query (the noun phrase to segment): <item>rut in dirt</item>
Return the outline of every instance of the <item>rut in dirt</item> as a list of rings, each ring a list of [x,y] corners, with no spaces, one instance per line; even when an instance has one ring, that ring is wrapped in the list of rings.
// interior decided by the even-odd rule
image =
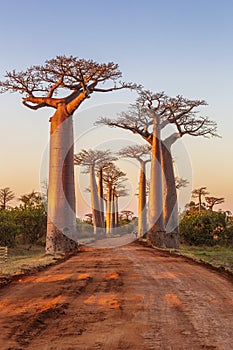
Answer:
[[[127,349],[146,350],[162,349],[166,350],[209,349],[232,350],[233,283],[223,276],[185,258],[164,254],[148,247],[134,243],[126,246],[109,249],[82,248],[77,255],[62,263],[33,275],[24,277],[0,290],[0,349],[14,349],[53,350],[57,349],[76,350],[123,350]]]

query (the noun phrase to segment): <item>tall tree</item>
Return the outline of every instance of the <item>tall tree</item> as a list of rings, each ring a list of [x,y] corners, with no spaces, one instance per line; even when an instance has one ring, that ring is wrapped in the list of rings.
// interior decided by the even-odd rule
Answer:
[[[128,192],[124,185],[120,184],[117,184],[117,185],[113,187],[113,193],[114,209],[113,214],[114,220],[111,221],[114,221],[114,227],[118,227],[119,225],[119,197],[123,197],[128,195]]]
[[[146,196],[146,163],[151,161],[151,145],[135,145],[133,146],[129,146],[122,149],[118,152],[119,156],[126,158],[131,158],[135,159],[139,162],[140,166],[139,184],[138,203],[138,237],[143,236],[147,231],[147,219]]]
[[[205,197],[205,199],[210,210],[213,210],[214,205],[215,205],[219,204],[224,203],[224,198],[219,198],[211,196],[212,197]]]
[[[99,161],[96,168],[97,170],[97,179],[98,177],[97,187],[99,200],[99,204],[101,221],[101,227],[104,228],[105,228],[105,218],[104,191],[103,176],[103,172],[104,168],[108,167],[114,161],[118,159],[116,157],[112,155],[110,151],[107,152],[100,162]]]
[[[185,135],[210,137],[208,136],[217,136],[216,131],[216,123],[207,117],[203,117],[199,115],[196,110],[197,107],[206,105],[205,101],[199,100],[190,100],[178,95],[174,98],[169,97],[162,92],[155,94],[148,90],[141,90],[135,104],[130,106],[129,111],[121,113],[118,118],[114,120],[107,118],[101,118],[97,123],[103,124],[112,127],[119,127],[130,131],[139,135],[152,145],[154,136],[155,129],[152,124],[157,123],[156,127],[161,130],[171,123],[177,128],[177,132],[173,133],[160,143],[162,156],[161,163],[166,184],[166,190],[164,204],[164,221],[167,233],[161,243],[157,241],[157,244],[165,245],[168,247],[179,247],[178,217],[178,210],[176,186],[172,156],[171,152],[171,148],[174,142]],[[160,119],[160,125],[158,125],[158,119]],[[156,120],[155,115],[159,116]]]
[[[74,155],[74,161],[75,165],[81,165],[85,166],[85,173],[89,172],[90,176],[90,188],[92,208],[93,219],[94,233],[100,233],[103,228],[102,215],[101,211],[102,209],[100,199],[98,193],[95,172],[97,167],[103,164],[112,158],[110,150],[103,151],[101,150],[93,150],[83,150],[78,153]]]
[[[126,173],[123,172],[117,167],[112,163],[110,162],[107,166],[103,168],[103,181],[107,189],[106,202],[106,234],[108,234],[112,233],[114,226],[115,219],[113,219],[113,216],[115,216],[115,212],[114,197],[114,192],[113,194],[114,189],[127,179],[126,177]],[[114,206],[114,210],[113,212],[113,208]]]
[[[6,209],[7,207],[7,203],[11,201],[15,196],[14,192],[12,190],[11,191],[9,187],[5,187],[5,188],[0,189],[0,205],[1,209]]]
[[[51,125],[50,130],[50,155],[49,178],[48,201],[48,216],[46,246],[46,252],[52,254],[59,252],[64,253],[68,251],[77,249],[74,241],[70,240],[67,236],[75,239],[76,218],[74,182],[73,143],[73,127],[72,116],[83,101],[90,97],[93,92],[108,92],[125,88],[133,88],[133,84],[117,83],[118,80],[122,75],[118,68],[118,65],[112,62],[100,64],[92,60],[79,59],[73,56],[57,56],[53,59],[47,60],[44,65],[32,66],[24,71],[17,72],[14,70],[5,74],[5,81],[0,82],[0,92],[18,92],[23,95],[22,101],[25,106],[33,110],[37,110],[46,107],[52,107],[55,111],[50,120]],[[112,86],[106,87],[101,85],[107,81],[112,81]]]
[[[198,202],[199,210],[200,211],[203,209],[202,196],[205,196],[210,193],[206,190],[208,188],[206,187],[199,187],[201,188],[197,188],[192,191],[192,197],[194,198],[198,198]]]

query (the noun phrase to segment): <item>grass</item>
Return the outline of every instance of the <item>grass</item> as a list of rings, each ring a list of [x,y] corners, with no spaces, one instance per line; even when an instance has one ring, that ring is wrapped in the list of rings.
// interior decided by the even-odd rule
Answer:
[[[15,275],[20,274],[30,269],[35,268],[42,266],[45,266],[52,263],[57,258],[53,256],[49,256],[45,255],[45,248],[42,246],[32,246],[29,250],[27,246],[16,246],[18,247],[8,249],[8,257],[7,262],[0,261],[0,275],[3,276]]]
[[[191,246],[181,245],[180,252],[183,256],[184,255],[197,259],[195,260],[203,260],[213,265],[214,266],[218,267],[222,266],[229,270],[233,272],[233,247],[227,247],[219,246],[217,245],[212,247],[206,246]]]

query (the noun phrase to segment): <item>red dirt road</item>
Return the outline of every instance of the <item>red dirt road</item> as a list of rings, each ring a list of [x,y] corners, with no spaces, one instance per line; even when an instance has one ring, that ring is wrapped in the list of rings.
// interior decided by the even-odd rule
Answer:
[[[168,256],[152,249],[138,244],[132,244],[127,246],[110,249],[83,248],[79,254],[62,263],[31,276],[25,277],[7,286],[0,291],[0,350],[32,349],[37,350],[124,350],[128,349],[141,350],[150,350],[154,349],[175,350],[217,349],[228,350],[233,349],[233,284],[227,279],[215,272],[181,257]]]

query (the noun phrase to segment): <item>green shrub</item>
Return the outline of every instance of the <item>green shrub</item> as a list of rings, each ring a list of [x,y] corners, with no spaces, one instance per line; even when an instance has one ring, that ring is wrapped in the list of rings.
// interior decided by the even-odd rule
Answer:
[[[0,210],[0,245],[5,246],[12,247],[15,245],[15,241],[18,234],[19,234],[20,230],[21,227],[15,223],[15,219],[14,212],[13,210]]]
[[[208,210],[203,210],[199,212],[188,212],[182,219],[179,226],[180,228],[180,232],[181,242],[186,244],[195,245],[207,245],[211,246],[222,242],[224,236],[224,232],[226,228],[226,218],[225,213],[221,212],[217,212]]]

